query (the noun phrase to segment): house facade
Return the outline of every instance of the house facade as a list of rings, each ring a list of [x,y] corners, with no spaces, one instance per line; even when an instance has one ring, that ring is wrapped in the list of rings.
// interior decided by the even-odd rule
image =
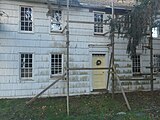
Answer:
[[[34,96],[45,88],[65,73],[66,69],[67,56],[66,47],[66,27],[67,13],[66,2],[64,1],[57,2],[56,0],[51,0],[51,4],[43,0],[24,0],[23,2],[18,0],[0,0],[0,11],[7,14],[0,16],[0,98],[21,98]],[[94,4],[84,0],[80,1],[72,0],[70,5],[69,20],[69,64],[71,68],[76,68],[109,67],[110,52],[111,54],[110,40],[108,36],[109,26],[106,24],[95,24],[97,23],[101,23],[109,17],[106,16],[111,15],[111,8],[101,5],[104,3],[100,1],[97,8]],[[146,48],[142,49],[141,44],[138,48],[136,56],[131,60],[126,53],[127,41],[122,38],[115,37],[115,63],[118,74],[122,80],[122,84],[126,91],[143,90],[150,90],[150,82],[148,79],[149,68],[150,63],[150,51]],[[91,94],[94,90],[105,89],[107,85],[107,70],[70,70],[70,95]],[[63,78],[41,96],[66,96],[67,86],[66,78]],[[156,67],[153,72],[160,73],[160,58],[159,37],[153,40],[154,44],[154,64]],[[160,78],[158,74],[156,74],[154,84],[154,89],[160,89]],[[124,7],[120,8],[116,7],[115,10],[117,15],[127,12]],[[131,80],[131,78],[138,79],[145,79],[143,80]],[[147,73],[145,74],[138,75],[139,73]],[[146,40],[143,44],[147,44]],[[122,1],[119,1],[121,6]],[[109,86],[112,84],[109,81]],[[119,89],[117,86],[117,92]],[[111,90],[111,87],[108,88]]]

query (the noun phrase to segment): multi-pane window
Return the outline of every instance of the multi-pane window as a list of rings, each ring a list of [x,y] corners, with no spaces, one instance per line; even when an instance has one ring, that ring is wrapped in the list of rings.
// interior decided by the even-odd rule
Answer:
[[[132,68],[133,74],[140,73],[141,71],[140,59],[140,55],[134,55],[132,58]]]
[[[160,35],[160,26],[158,26],[158,35]]]
[[[126,2],[126,0],[117,0],[117,2]],[[132,0],[130,0],[130,1],[131,1]]]
[[[97,33],[103,33],[103,13],[94,13],[94,32]]]
[[[21,7],[20,10],[21,14],[20,21],[20,27],[21,31],[33,31],[33,16],[32,12],[33,12],[31,7]]]
[[[33,70],[32,65],[33,67],[32,63],[33,65],[32,60],[33,62],[33,55],[29,53],[24,53],[26,54],[22,54],[20,55],[21,61],[20,74],[22,79],[28,79],[32,78],[32,74]]]
[[[61,67],[63,67],[62,63],[63,65],[63,55],[61,54],[51,54],[51,75],[61,75],[63,72],[63,68]]]
[[[158,27],[154,27],[156,28],[152,28],[152,36],[153,38],[157,38],[159,33],[158,32]]]
[[[153,58],[154,64],[154,72],[160,72],[160,55],[156,54],[156,56],[155,54]]]
[[[50,27],[51,32],[56,31],[61,31],[62,29],[62,11],[60,10],[54,10],[52,11],[51,20],[51,29]]]

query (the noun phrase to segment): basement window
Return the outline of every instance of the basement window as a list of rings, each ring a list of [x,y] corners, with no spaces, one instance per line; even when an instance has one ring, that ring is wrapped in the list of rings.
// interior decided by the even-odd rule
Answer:
[[[154,68],[154,72],[160,72],[160,55],[156,54],[153,56]]]
[[[51,76],[62,75],[63,73],[63,55],[61,54],[51,54]]]
[[[32,8],[30,7],[24,7],[24,6],[20,8],[21,12],[20,23],[20,27],[21,31],[33,31],[33,19]]]
[[[25,53],[20,55],[21,61],[20,74],[22,79],[31,79],[32,77],[33,67],[32,69],[33,64],[32,66],[33,62],[32,64],[33,61],[32,58],[33,60],[33,55],[29,53]]]
[[[61,31],[62,29],[62,11],[60,10],[53,10],[51,17],[51,24],[50,31],[52,32],[57,31]]]
[[[141,70],[140,57],[140,55],[134,55],[132,59],[132,70],[133,74],[140,74]]]
[[[94,15],[94,33],[103,33],[103,13],[99,13],[95,12]]]

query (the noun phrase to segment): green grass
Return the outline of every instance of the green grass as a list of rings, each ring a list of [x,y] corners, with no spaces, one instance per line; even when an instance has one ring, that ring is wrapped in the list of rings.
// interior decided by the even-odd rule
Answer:
[[[159,120],[160,118],[160,96],[159,92],[155,92],[154,95],[154,99],[151,99],[151,93],[145,92],[139,92],[137,93],[127,93],[127,96],[132,109],[132,111],[128,111],[124,100],[122,96],[122,94],[116,94],[114,100],[112,99],[111,94],[89,95],[91,96],[80,96],[70,97],[70,116],[66,116],[66,99],[65,97],[49,98],[43,98],[39,99],[29,106],[25,105],[25,102],[30,99],[6,99],[0,100],[0,120]],[[124,112],[127,114],[116,114],[120,112]]]

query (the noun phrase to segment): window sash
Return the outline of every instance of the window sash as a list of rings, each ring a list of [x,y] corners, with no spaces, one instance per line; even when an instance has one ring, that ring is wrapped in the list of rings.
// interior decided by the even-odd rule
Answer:
[[[33,77],[33,73],[32,75],[33,71],[33,55],[29,53],[24,53],[23,55],[23,52],[20,56],[21,60],[20,73],[20,77],[23,79],[29,79]]]
[[[94,13],[94,24],[95,22],[94,27],[94,32],[97,33],[103,33],[103,13]]]
[[[61,54],[51,54],[51,75],[62,75],[63,73],[63,55]]]
[[[154,61],[153,59],[154,65],[153,63],[154,68],[154,72],[160,72],[160,55],[159,54],[155,54],[153,57]]]
[[[20,9],[20,30],[23,31],[33,31],[33,11],[31,7],[29,7],[21,6]]]
[[[141,72],[141,68],[140,59],[140,55],[135,55],[134,57],[133,55],[132,62],[132,70],[133,74],[136,74]]]
[[[62,25],[62,11],[60,10],[53,10],[52,13],[51,17],[50,26],[51,26],[50,29],[51,32],[56,31],[61,31],[63,26]]]

